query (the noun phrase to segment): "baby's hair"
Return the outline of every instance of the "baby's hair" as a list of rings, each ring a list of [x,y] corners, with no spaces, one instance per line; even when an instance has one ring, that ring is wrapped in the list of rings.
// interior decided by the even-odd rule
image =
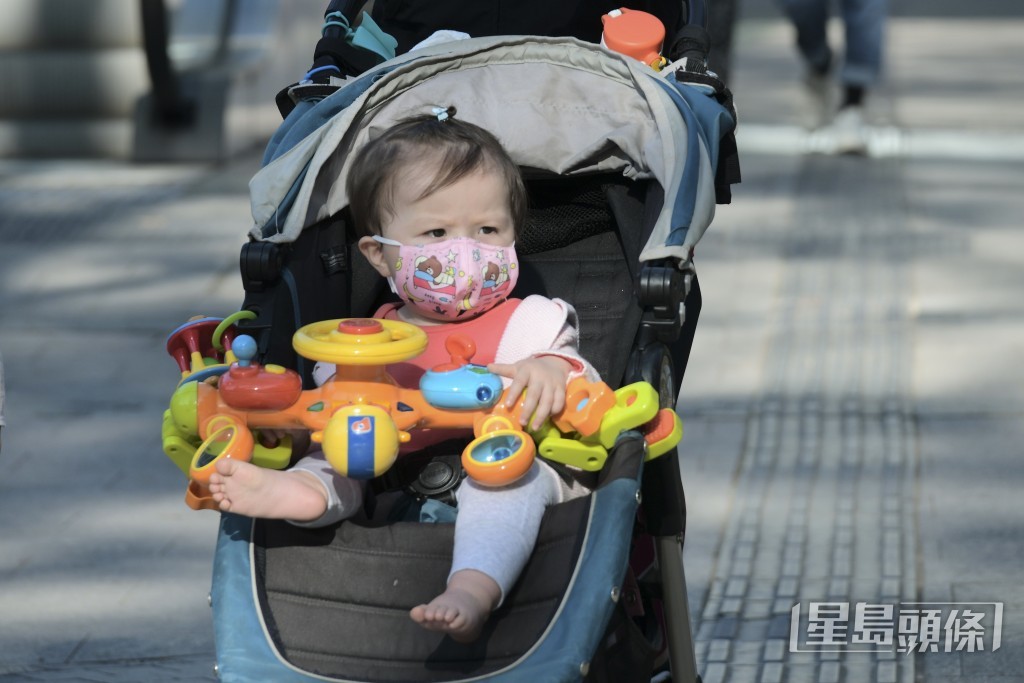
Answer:
[[[453,106],[444,111],[447,116],[431,115],[419,116],[402,120],[363,147],[357,154],[349,170],[346,188],[355,229],[361,234],[380,234],[386,217],[392,214],[395,190],[401,171],[413,164],[436,161],[437,171],[421,195],[422,199],[474,172],[485,168],[499,173],[508,189],[511,216],[517,232],[525,219],[527,201],[525,188],[518,167],[494,135],[474,124],[453,118],[456,112]]]

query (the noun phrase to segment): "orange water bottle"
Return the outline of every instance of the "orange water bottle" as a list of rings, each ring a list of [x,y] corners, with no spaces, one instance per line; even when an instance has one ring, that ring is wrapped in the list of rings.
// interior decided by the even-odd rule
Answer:
[[[601,42],[602,46],[633,58],[657,70],[661,70],[668,62],[660,53],[664,44],[665,28],[661,21],[653,15],[643,11],[620,8],[602,16],[603,31]]]

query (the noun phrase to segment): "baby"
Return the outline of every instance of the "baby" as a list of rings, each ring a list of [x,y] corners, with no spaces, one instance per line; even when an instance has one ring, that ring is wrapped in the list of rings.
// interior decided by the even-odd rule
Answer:
[[[532,296],[519,300],[506,298],[519,273],[514,245],[517,229],[525,218],[526,194],[518,168],[491,133],[454,117],[454,109],[435,109],[435,115],[404,120],[366,145],[352,162],[346,186],[354,223],[364,234],[358,246],[373,267],[388,281],[403,303],[384,305],[374,317],[410,322],[424,328],[429,341],[426,351],[412,360],[387,367],[400,386],[416,388],[424,371],[450,360],[443,343],[449,334],[459,330],[475,340],[478,349],[473,359],[504,379],[510,408],[525,394],[522,421],[535,428],[564,407],[567,381],[581,375],[597,381],[596,372],[578,354],[575,310],[561,300]],[[488,488],[466,479],[459,488],[453,563],[445,591],[428,603],[414,607],[409,616],[425,628],[442,631],[463,642],[475,640],[491,612],[501,604],[531,554],[545,507],[587,493],[579,484],[568,484],[539,459],[522,479],[505,487]],[[299,525],[322,526],[353,515],[362,507],[362,484],[335,474],[319,452],[312,452],[287,471],[275,471],[232,460],[218,461],[210,489],[221,510],[256,517],[285,519]],[[417,264],[433,258],[455,276],[443,288],[417,275]],[[508,278],[495,287],[493,264]],[[318,382],[327,379],[318,367]]]

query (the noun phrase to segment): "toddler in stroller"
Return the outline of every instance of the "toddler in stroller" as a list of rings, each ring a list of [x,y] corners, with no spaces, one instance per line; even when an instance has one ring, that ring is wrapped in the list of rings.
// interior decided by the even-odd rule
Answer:
[[[292,333],[316,321],[371,315],[388,299],[385,281],[365,259],[359,257],[347,177],[360,150],[404,118],[438,104],[459,103],[457,118],[497,134],[522,173],[530,198],[529,216],[516,240],[519,297],[537,294],[571,301],[578,313],[580,352],[613,388],[643,379],[659,389],[663,406],[673,407],[700,304],[691,251],[714,214],[720,141],[728,140],[734,120],[713,86],[685,84],[590,44],[567,38],[503,37],[465,40],[398,57],[354,79],[299,83],[287,91],[291,112],[267,149],[263,168],[250,183],[256,225],[240,256],[247,317],[236,326],[257,340],[259,362],[295,368],[311,387],[317,369],[292,346]],[[218,668],[223,681],[502,681],[645,683],[670,660],[676,683],[696,680],[681,557],[684,511],[678,459],[671,454],[646,463],[643,437],[627,432],[612,449],[589,494],[544,508],[534,552],[475,640],[464,644],[412,622],[409,611],[443,593],[452,567],[453,524],[373,523],[358,515],[337,523],[313,528],[224,512],[214,564],[212,599]],[[426,282],[438,279],[425,265]]]
[[[425,352],[409,362],[393,365],[388,371],[403,387],[418,388],[422,374],[444,358],[449,333],[455,328],[476,340],[474,360],[505,379],[507,409],[515,407],[522,392],[521,423],[535,430],[565,407],[567,382],[582,375],[597,381],[596,372],[578,355],[575,310],[566,302],[533,295],[524,300],[507,299],[519,275],[514,245],[517,228],[525,218],[525,189],[517,167],[493,136],[477,126],[454,118],[455,108],[435,108],[435,114],[403,121],[366,145],[353,162],[347,188],[354,223],[363,234],[357,245],[376,271],[389,280],[404,304],[385,304],[375,316],[424,326],[429,342]],[[411,618],[425,628],[445,632],[461,642],[475,639],[489,613],[501,604],[532,552],[545,507],[580,496],[586,491],[576,476],[563,477],[539,458],[523,476],[497,489],[468,478],[458,489],[452,568],[443,594],[411,610]],[[209,487],[221,510],[254,517],[284,519],[313,526],[331,525],[360,511],[364,502],[360,483],[334,472],[321,452],[315,452],[283,472],[232,459],[219,460]],[[420,437],[412,447],[426,445]],[[440,437],[419,431],[418,436]]]

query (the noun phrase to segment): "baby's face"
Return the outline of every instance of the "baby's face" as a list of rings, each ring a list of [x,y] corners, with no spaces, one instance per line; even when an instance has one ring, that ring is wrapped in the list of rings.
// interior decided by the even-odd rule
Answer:
[[[424,245],[458,237],[470,238],[491,246],[510,246],[515,242],[515,232],[510,207],[508,190],[500,175],[485,169],[478,170],[425,197],[419,197],[433,176],[428,173],[418,173],[413,168],[396,187],[393,207],[394,211],[382,227],[382,236],[406,245]]]

